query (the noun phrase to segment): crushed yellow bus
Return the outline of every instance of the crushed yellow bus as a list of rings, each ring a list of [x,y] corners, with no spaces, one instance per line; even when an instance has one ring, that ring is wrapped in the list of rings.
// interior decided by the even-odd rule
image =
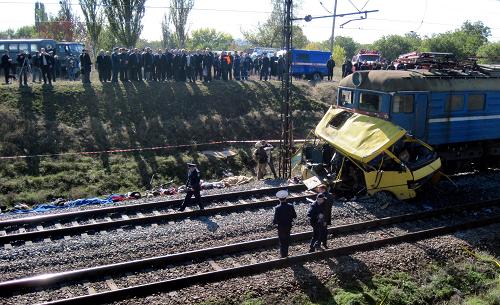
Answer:
[[[315,176],[341,189],[351,189],[356,192],[366,191],[370,196],[380,192],[387,192],[402,200],[416,197],[416,190],[432,177],[441,168],[441,161],[432,147],[410,135],[402,128],[382,119],[352,112],[339,108],[331,107],[316,127],[315,134],[321,141],[321,143],[306,146],[303,154],[306,165],[306,169],[303,173],[306,177]]]

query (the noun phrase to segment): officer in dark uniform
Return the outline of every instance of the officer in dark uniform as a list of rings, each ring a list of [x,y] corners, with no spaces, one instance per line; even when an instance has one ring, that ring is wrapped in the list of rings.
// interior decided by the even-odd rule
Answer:
[[[321,242],[323,238],[322,235],[324,231],[324,227],[326,227],[325,221],[324,206],[325,198],[324,194],[321,193],[317,195],[316,201],[309,207],[307,214],[310,220],[310,223],[313,229],[313,236],[310,243],[310,248],[309,252],[313,252],[317,249],[321,249]]]
[[[4,54],[1,58],[1,67],[3,68],[5,80],[5,84],[9,84],[10,72],[12,60],[9,55],[9,51],[5,49]]]
[[[273,224],[277,225],[279,242],[280,250],[280,254],[282,258],[287,257],[290,241],[290,235],[293,219],[297,218],[297,215],[294,209],[293,205],[287,203],[286,200],[288,193],[286,190],[282,190],[276,193],[276,197],[278,197],[280,204],[275,207],[275,211],[274,215]]]
[[[330,57],[327,62],[328,78],[328,80],[333,80],[333,71],[336,64],[332,57]]]
[[[334,196],[329,192],[328,193],[326,185],[322,184],[318,186],[318,190],[319,194],[323,194],[325,199],[325,200],[323,204],[324,218],[324,223],[326,224],[322,227],[323,231],[321,235],[321,242],[324,248],[328,248],[327,243],[327,238],[328,232],[327,228],[332,222],[332,209],[334,200]]]
[[[201,201],[201,197],[200,193],[201,189],[200,176],[200,171],[197,169],[196,164],[188,163],[188,176],[186,184],[187,190],[186,196],[179,210],[180,211],[184,211],[187,205],[189,205],[191,201],[191,198],[194,194],[196,203],[200,208],[200,210],[204,210],[204,208]]]
[[[82,83],[91,83],[90,78],[91,66],[92,64],[91,59],[86,49],[83,49],[81,54],[80,55],[80,63],[81,67],[80,67],[82,75]]]

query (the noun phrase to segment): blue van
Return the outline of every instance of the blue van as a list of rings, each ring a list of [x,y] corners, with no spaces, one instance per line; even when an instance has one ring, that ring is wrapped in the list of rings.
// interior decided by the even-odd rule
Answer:
[[[305,76],[305,78],[317,81],[328,75],[327,62],[331,56],[330,52],[323,51],[309,50],[302,50],[292,49],[292,76],[299,77]],[[283,55],[287,52],[285,50],[277,52],[277,56]]]

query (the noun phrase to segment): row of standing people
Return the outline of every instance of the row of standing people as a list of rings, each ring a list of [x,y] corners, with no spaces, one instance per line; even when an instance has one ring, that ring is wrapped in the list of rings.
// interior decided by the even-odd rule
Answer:
[[[28,75],[31,74],[33,83],[40,82],[51,84],[56,81],[56,78],[62,77],[62,64],[56,54],[55,56],[53,51],[48,52],[43,47],[41,50],[30,54],[22,51],[17,55],[15,59],[11,58],[7,49],[2,56],[0,68],[2,68],[5,80],[5,84],[9,84],[11,79],[19,78],[20,85],[27,85],[28,81]],[[75,80],[78,69],[78,62],[72,57],[68,57],[66,64],[65,62],[66,71],[70,80]]]
[[[136,49],[115,48],[113,53],[101,50],[96,59],[96,65],[100,81],[105,82],[110,81],[114,82],[141,81],[164,81],[169,80],[194,82],[198,80],[208,82],[214,79],[231,80],[247,80],[250,75],[258,74],[264,81],[274,76],[280,80],[284,70],[284,58],[275,56],[269,57],[265,54],[252,60],[249,54],[241,52],[221,52],[220,55],[214,53],[208,48],[204,51],[195,51],[159,49],[154,52],[150,47],[142,50]]]

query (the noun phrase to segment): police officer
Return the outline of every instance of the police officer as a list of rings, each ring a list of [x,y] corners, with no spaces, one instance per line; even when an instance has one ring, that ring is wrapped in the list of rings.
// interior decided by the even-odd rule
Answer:
[[[293,206],[293,205],[287,203],[286,198],[288,197],[288,193],[286,190],[282,190],[276,193],[276,197],[279,199],[280,203],[275,209],[274,215],[273,224],[277,225],[279,242],[280,250],[280,254],[282,258],[287,257],[290,241],[290,235],[293,219],[297,218],[297,215]]]
[[[80,67],[82,75],[82,83],[91,83],[90,78],[91,66],[92,64],[91,59],[86,49],[83,49],[81,54],[80,55]]]
[[[5,49],[4,54],[1,58],[1,67],[3,68],[5,80],[5,84],[9,84],[10,72],[12,60],[9,55],[9,53],[7,49],[6,51]]]
[[[333,71],[336,64],[332,57],[330,57],[327,62],[328,78],[329,81],[333,80]]]
[[[328,233],[327,230],[327,226],[331,225],[332,215],[332,209],[334,200],[334,196],[329,192],[328,193],[326,185],[322,184],[318,186],[318,190],[319,194],[323,194],[325,198],[325,202],[323,204],[324,216],[324,220],[325,224],[322,229],[323,229],[323,231],[321,235],[321,242],[324,248],[328,248],[327,243],[327,237]]]
[[[326,226],[325,221],[324,210],[324,206],[325,198],[324,194],[321,193],[317,195],[316,201],[309,207],[307,214],[310,220],[310,223],[313,229],[313,236],[310,242],[310,248],[309,252],[313,252],[317,249],[321,249],[322,235]]]
[[[200,176],[200,172],[197,168],[195,163],[188,163],[188,175],[186,184],[187,192],[184,201],[178,211],[184,211],[187,205],[189,205],[191,201],[191,198],[194,194],[196,203],[200,208],[200,210],[204,210],[204,208],[201,201],[201,197],[200,193],[201,189]]]

